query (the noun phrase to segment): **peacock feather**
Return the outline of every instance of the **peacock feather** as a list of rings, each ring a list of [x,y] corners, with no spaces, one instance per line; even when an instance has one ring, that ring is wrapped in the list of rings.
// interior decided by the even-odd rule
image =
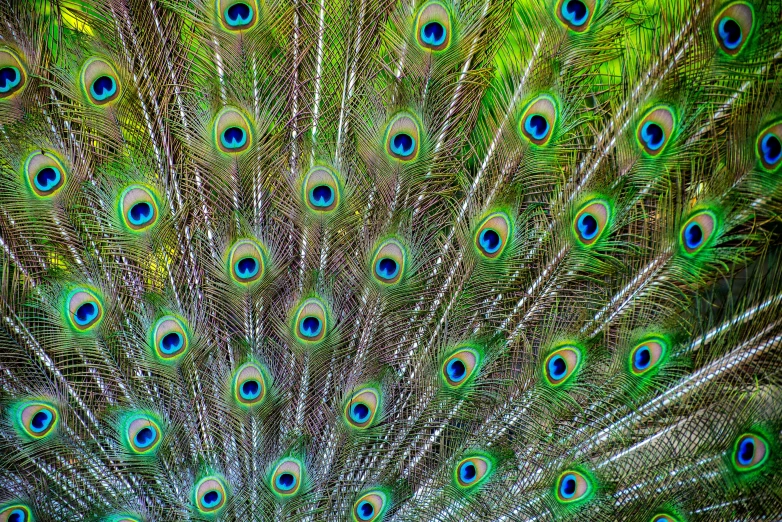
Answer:
[[[0,522],[331,521],[539,521],[572,520],[662,522],[781,520],[782,512],[782,2],[764,0],[0,0]]]

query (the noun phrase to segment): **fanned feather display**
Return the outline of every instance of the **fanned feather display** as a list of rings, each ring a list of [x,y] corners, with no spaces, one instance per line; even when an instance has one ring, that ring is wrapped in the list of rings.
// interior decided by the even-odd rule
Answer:
[[[782,3],[769,0],[0,0],[0,522],[308,521],[738,521],[782,520]]]

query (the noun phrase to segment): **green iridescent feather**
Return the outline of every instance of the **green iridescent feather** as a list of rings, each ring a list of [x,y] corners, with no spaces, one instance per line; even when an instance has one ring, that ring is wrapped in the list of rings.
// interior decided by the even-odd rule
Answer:
[[[194,520],[409,521],[570,520],[664,522],[779,519],[782,514],[782,322],[782,227],[782,7],[773,0],[199,0],[0,0],[0,522],[140,522]]]

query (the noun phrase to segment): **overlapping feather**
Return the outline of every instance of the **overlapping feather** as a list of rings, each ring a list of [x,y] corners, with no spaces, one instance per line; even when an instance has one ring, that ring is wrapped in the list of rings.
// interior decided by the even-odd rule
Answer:
[[[780,374],[779,174],[770,137],[780,120],[780,7],[773,2],[662,1],[638,2],[287,0],[30,1],[1,3],[0,78],[11,90],[0,92],[0,244],[2,251],[0,358],[0,520],[549,520],[579,518],[594,520],[741,520],[780,516]],[[720,31],[744,30],[737,52],[721,43]],[[38,176],[42,157],[63,176],[53,191],[53,171]],[[233,26],[225,16],[249,20]]]

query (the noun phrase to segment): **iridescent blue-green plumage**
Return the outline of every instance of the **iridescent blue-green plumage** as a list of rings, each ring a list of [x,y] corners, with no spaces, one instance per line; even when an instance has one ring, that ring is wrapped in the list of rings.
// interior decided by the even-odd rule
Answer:
[[[546,521],[565,520],[666,522],[782,519],[782,4],[766,0],[0,0],[0,522],[371,521]]]

